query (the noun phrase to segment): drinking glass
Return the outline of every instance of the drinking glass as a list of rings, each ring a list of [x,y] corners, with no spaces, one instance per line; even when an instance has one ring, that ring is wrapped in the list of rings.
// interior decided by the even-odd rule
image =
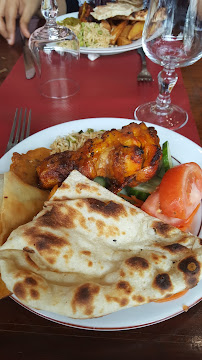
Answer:
[[[43,0],[41,6],[41,11],[46,21],[44,26],[34,31],[29,40],[29,47],[33,55],[36,67],[36,72],[38,76],[39,80],[40,91],[42,95],[50,98],[61,99],[66,98],[75,94],[76,94],[79,89],[78,81],[76,80],[78,72],[78,62],[80,55],[79,42],[75,34],[70,29],[58,25],[56,21],[58,9],[57,2],[56,0]]]
[[[202,54],[202,0],[151,0],[149,6],[148,13],[143,31],[142,41],[144,51],[148,58],[154,62],[163,66],[163,70],[158,74],[159,94],[156,100],[139,106],[135,111],[135,117],[137,120],[151,123],[175,130],[180,128],[185,125],[188,119],[188,115],[183,109],[176,105],[171,104],[170,94],[178,79],[175,69],[178,67],[184,67],[192,64],[201,58]]]

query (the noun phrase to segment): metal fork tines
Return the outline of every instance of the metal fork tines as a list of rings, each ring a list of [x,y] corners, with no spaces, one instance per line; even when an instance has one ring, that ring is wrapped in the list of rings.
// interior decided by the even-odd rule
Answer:
[[[23,111],[21,107],[18,117],[18,109],[16,109],[16,110],[11,131],[8,143],[6,149],[5,153],[9,151],[11,148],[24,139],[28,137],[30,132],[31,114],[31,109],[27,117],[27,109],[25,109],[24,113],[24,117],[23,115]],[[23,116],[23,120],[22,121],[22,116]]]
[[[153,81],[152,77],[150,73],[147,68],[146,59],[145,53],[144,52],[142,48],[139,48],[137,51],[140,56],[141,56],[142,64],[142,69],[138,75],[137,78],[138,82],[149,82]]]

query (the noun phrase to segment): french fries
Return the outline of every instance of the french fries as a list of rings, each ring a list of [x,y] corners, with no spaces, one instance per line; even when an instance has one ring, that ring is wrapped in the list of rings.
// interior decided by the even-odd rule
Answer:
[[[129,30],[128,39],[131,40],[136,40],[142,37],[142,34],[144,26],[144,22],[142,21],[137,21],[132,27],[130,31]]]
[[[102,26],[110,32],[111,32],[111,28],[112,30],[110,23],[106,20],[102,20],[101,22]]]
[[[149,36],[152,36],[155,32],[159,26],[160,25],[156,22],[157,23],[153,22],[155,23],[151,23],[150,28],[149,26],[148,32]]]
[[[126,26],[128,22],[129,21],[122,21],[122,22],[117,25],[117,26],[112,29],[111,34],[111,42],[110,40],[111,45],[115,45],[119,37]]]
[[[125,37],[119,36],[117,40],[117,44],[118,46],[122,46],[127,45],[132,43],[133,42]]]
[[[132,43],[132,41],[139,39],[142,37],[142,33],[144,25],[144,21],[135,21],[123,20],[119,22],[116,21],[112,19],[110,19],[102,21],[103,26],[108,29],[111,33],[111,39],[110,44],[113,45],[122,46],[127,45]]]
[[[120,36],[121,37],[128,38],[128,35],[132,27],[132,24],[130,24],[126,25],[126,26],[123,30]]]

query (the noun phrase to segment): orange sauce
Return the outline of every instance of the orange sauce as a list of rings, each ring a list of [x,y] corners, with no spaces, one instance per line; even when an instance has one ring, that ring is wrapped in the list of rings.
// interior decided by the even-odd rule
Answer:
[[[177,227],[182,231],[186,231],[186,230],[191,224],[195,215],[197,212],[200,206],[200,204],[198,204],[198,205],[193,212],[189,217],[183,224],[183,225]]]
[[[58,187],[57,183],[52,189],[49,195],[48,200],[50,200],[50,198],[54,195],[58,188]]]
[[[157,300],[154,300],[154,302],[158,302],[158,303],[170,301],[174,300],[181,297],[181,296],[185,295],[188,291],[189,290],[184,290],[182,291],[177,293],[166,298],[161,299]]]

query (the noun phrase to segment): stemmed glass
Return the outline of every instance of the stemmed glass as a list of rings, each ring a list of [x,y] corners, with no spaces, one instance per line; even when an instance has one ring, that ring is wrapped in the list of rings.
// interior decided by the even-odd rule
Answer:
[[[159,94],[156,100],[139,106],[135,111],[135,117],[137,120],[156,124],[174,130],[178,129],[185,125],[188,119],[188,115],[183,109],[176,105],[171,104],[170,94],[177,81],[178,77],[175,71],[176,67],[184,67],[192,64],[201,58],[202,54],[202,0],[151,0],[143,32],[142,42],[144,51],[149,58],[154,62],[163,66],[163,70],[158,74]]]
[[[41,11],[46,21],[44,26],[35,30],[32,34],[29,40],[29,47],[33,55],[34,61],[35,59],[36,70],[39,80],[41,94],[47,97],[54,98],[66,98],[75,94],[79,89],[78,81],[76,80],[78,71],[77,70],[80,53],[79,42],[75,34],[68,28],[58,25],[56,21],[58,11],[57,0],[43,0],[41,6]]]

